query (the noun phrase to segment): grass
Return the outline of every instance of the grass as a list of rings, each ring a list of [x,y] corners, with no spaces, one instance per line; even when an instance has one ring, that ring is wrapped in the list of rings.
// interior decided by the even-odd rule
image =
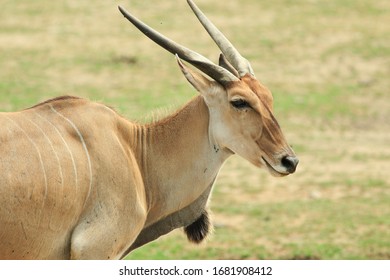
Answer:
[[[390,259],[390,180],[388,174],[390,163],[390,57],[389,2],[382,0],[329,1],[289,0],[263,1],[249,0],[239,1],[213,1],[197,0],[199,5],[251,62],[258,78],[272,90],[275,100],[275,111],[286,135],[301,159],[297,174],[282,179],[274,178],[237,157],[231,158],[224,166],[214,189],[211,205],[215,227],[214,233],[204,245],[196,246],[188,243],[182,231],[178,230],[133,252],[128,258],[133,259]],[[91,3],[80,1],[3,1],[0,13],[0,68],[0,108],[4,111],[19,110],[54,96],[69,94],[85,97],[111,105],[128,118],[139,120],[149,119],[156,110],[179,107],[196,94],[182,76],[173,57],[152,43],[124,20],[117,10],[116,4],[121,4],[166,35],[214,60],[218,57],[219,51],[192,15],[185,1],[136,1]]]

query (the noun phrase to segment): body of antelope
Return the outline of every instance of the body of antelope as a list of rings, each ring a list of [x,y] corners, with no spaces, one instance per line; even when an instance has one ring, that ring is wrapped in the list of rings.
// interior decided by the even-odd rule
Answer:
[[[218,66],[199,54],[170,40],[152,29],[121,8],[122,14],[151,39],[175,55],[180,69],[186,78],[199,94],[175,113],[159,121],[144,125],[132,123],[107,106],[76,97],[60,97],[39,104],[23,111],[0,114],[0,259],[120,259],[132,250],[165,234],[176,228],[184,227],[189,240],[198,243],[204,239],[210,228],[207,210],[207,203],[213,184],[222,165],[229,156],[237,154],[259,167],[266,167],[274,176],[283,176],[294,172],[299,161],[286,141],[273,113],[273,102],[271,92],[257,80],[250,65],[192,2],[188,0],[193,11],[222,51]],[[201,71],[195,71],[184,64],[183,59]]]

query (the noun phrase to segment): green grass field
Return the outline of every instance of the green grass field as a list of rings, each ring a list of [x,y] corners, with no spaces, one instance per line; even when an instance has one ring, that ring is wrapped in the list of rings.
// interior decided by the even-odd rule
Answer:
[[[197,0],[198,5],[250,61],[259,79],[270,88],[274,95],[276,115],[289,141],[300,158],[297,173],[286,178],[274,178],[265,171],[257,169],[238,157],[230,158],[221,171],[212,195],[211,206],[215,228],[207,243],[197,246],[189,243],[180,229],[133,252],[128,259],[390,259],[390,2],[385,0],[335,0],[215,1]],[[191,12],[185,1],[93,1],[18,1],[2,0],[0,15],[0,110],[5,111],[20,110],[46,99],[61,95],[75,95],[102,102],[115,108],[126,117],[140,121],[150,120],[154,116],[182,105],[196,93],[181,74],[174,57],[147,39],[123,18],[116,6],[120,4],[166,35],[216,61],[220,53]]]

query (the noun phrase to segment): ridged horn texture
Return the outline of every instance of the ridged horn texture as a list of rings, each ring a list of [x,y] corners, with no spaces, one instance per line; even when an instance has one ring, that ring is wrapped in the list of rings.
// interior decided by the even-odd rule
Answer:
[[[249,73],[254,77],[254,72],[249,62],[243,57],[240,54],[237,50],[232,44],[222,33],[204,14],[195,4],[192,0],[186,0],[195,14],[208,33],[218,46],[227,59],[231,64],[238,72],[240,77],[242,77]]]
[[[215,64],[203,56],[177,43],[161,34],[150,27],[132,15],[130,13],[120,6],[118,6],[119,10],[123,15],[126,18],[136,27],[143,33],[153,41],[168,51],[175,55],[176,54],[182,59],[188,62],[215,80],[223,85],[227,85],[232,82],[240,80],[228,71],[222,67]]]
[[[239,77],[239,73],[238,72],[231,64],[221,52],[219,59],[219,65],[226,69],[236,76],[237,77]]]

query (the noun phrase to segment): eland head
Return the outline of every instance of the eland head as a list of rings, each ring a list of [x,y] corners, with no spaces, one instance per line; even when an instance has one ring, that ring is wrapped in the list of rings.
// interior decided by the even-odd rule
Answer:
[[[187,48],[171,40],[148,26],[119,6],[121,13],[145,35],[165,49],[175,55],[181,70],[186,78],[195,89],[200,93],[208,107],[210,115],[209,133],[212,138],[216,150],[221,150],[239,155],[258,167],[265,167],[273,176],[284,176],[295,172],[299,160],[287,142],[273,112],[273,97],[269,89],[258,81],[250,64],[237,50],[227,38],[216,27],[191,0],[186,0],[199,20],[221,51],[218,66],[198,53]],[[202,72],[195,71],[185,65],[182,60],[191,64]],[[207,78],[205,74],[213,79]]]

